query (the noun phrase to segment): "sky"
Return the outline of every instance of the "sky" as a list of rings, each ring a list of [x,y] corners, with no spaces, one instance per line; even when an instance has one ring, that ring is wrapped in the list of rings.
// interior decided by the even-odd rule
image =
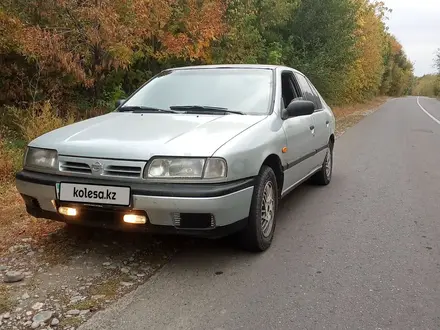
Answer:
[[[388,14],[389,19],[387,23],[390,29],[390,32],[394,34],[403,47],[411,62],[413,62],[415,67],[414,74],[418,76],[435,72],[434,63],[435,51],[440,48],[440,0],[383,0],[388,8],[393,10],[391,14]]]

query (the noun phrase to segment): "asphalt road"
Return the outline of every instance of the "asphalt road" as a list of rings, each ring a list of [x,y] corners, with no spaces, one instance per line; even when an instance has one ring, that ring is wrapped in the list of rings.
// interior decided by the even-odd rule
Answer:
[[[419,106],[415,97],[391,100],[377,111],[346,132],[336,143],[333,182],[327,187],[301,186],[282,202],[274,244],[265,254],[254,255],[232,248],[225,242],[199,244],[179,255],[148,282],[104,312],[97,313],[81,330],[118,329],[313,329],[440,329],[440,124],[426,114]],[[440,102],[420,97],[420,104],[432,116],[440,121]]]

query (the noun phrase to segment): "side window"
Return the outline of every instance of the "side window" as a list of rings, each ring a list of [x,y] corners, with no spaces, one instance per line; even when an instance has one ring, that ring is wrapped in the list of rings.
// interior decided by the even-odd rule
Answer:
[[[322,105],[318,95],[317,95],[313,92],[312,88],[307,81],[305,77],[300,74],[295,74],[295,78],[296,77],[302,91],[304,99],[311,101],[315,104],[315,110],[323,108],[322,107]]]
[[[299,94],[294,83],[293,78],[293,73],[289,72],[283,72],[281,77],[282,83],[282,96],[284,108],[286,108],[294,99],[299,97]]]
[[[308,78],[306,78],[308,83],[311,88],[313,93],[315,96],[317,101],[318,109],[323,109],[323,106],[321,97],[319,93],[315,87]]]

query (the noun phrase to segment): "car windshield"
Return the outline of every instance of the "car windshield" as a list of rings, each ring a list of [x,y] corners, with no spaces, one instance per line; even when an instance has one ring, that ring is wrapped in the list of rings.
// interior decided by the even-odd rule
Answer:
[[[175,109],[183,112],[212,113],[214,109],[219,113],[219,109],[234,111],[248,115],[263,115],[269,112],[273,90],[273,71],[269,69],[225,68],[208,69],[185,69],[165,71],[157,76],[138,91],[123,105],[122,111],[135,107],[144,107],[160,109]]]

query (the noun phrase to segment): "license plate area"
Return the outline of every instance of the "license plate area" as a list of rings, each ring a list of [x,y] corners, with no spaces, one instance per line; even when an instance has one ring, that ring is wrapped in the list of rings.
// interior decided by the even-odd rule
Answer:
[[[112,206],[129,207],[131,204],[131,187],[88,184],[66,183],[61,182],[59,188],[59,198],[60,202],[94,205],[103,205]]]

